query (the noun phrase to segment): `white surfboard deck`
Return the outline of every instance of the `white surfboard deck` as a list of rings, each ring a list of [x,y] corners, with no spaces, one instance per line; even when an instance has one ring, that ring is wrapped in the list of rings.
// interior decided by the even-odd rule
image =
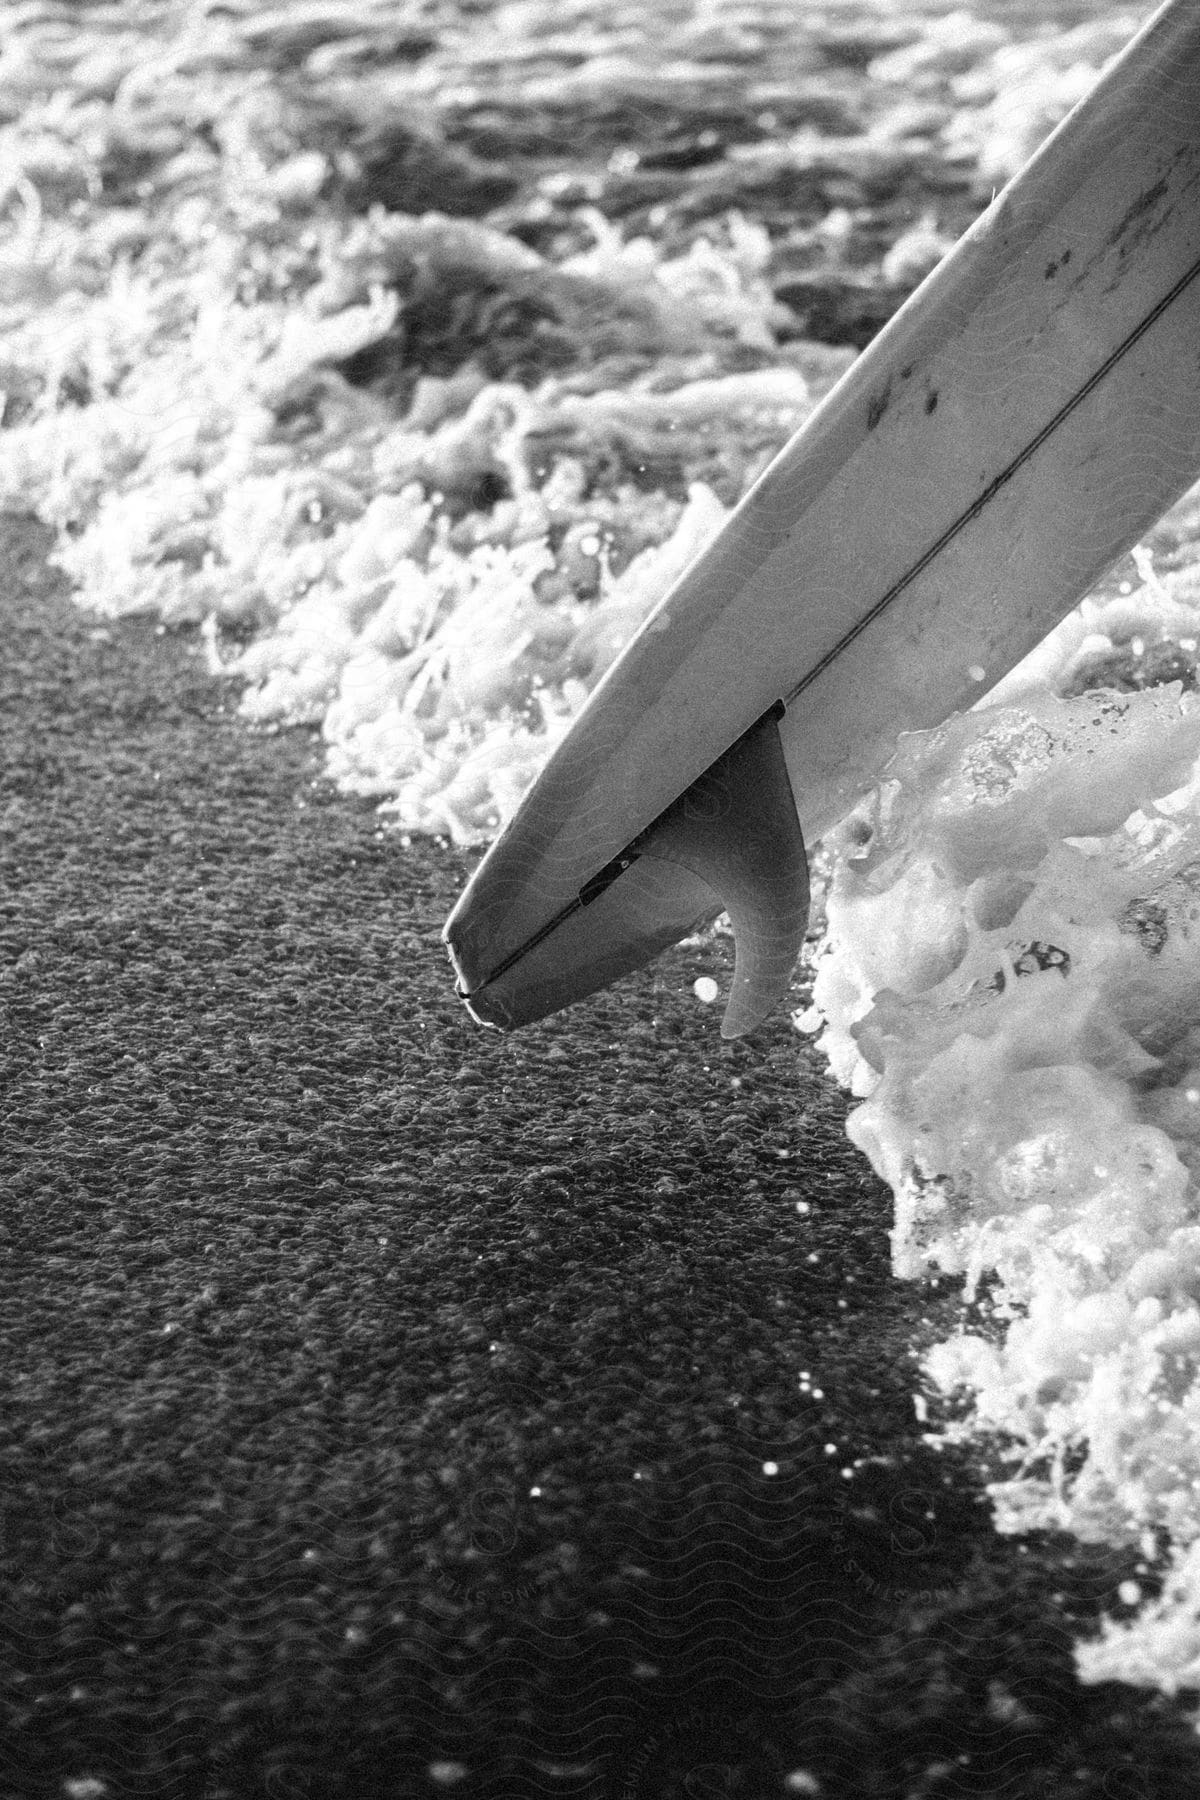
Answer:
[[[878,778],[903,731],[929,727],[974,704],[1073,607],[1101,575],[1200,474],[1200,0],[1168,0],[890,322],[778,456],[612,665],[461,896],[444,930],[463,996],[478,1020],[510,1029],[562,1008],[634,968],[722,910],[730,910],[739,957],[725,1035],[751,1028],[785,989],[808,912],[803,846],[830,828]]]

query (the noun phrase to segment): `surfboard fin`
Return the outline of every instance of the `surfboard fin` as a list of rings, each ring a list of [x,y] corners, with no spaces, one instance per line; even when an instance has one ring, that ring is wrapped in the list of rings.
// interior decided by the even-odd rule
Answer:
[[[713,889],[730,918],[735,938],[735,971],[721,1030],[723,1038],[739,1037],[754,1028],[785,993],[807,929],[810,889],[805,847],[776,722],[783,712],[781,703],[765,715],[687,789],[631,847],[637,855],[676,863],[694,872]]]

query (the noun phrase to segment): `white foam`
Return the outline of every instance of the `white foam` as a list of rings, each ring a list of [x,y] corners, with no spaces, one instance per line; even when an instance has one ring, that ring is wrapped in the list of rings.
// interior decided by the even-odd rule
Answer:
[[[1098,653],[1124,645],[1125,667],[1198,626],[1188,574],[1086,606],[972,712],[903,739],[882,786],[826,844],[826,935],[818,953],[812,1010],[797,1022],[818,1037],[835,1074],[859,1099],[847,1129],[895,1194],[894,1265],[910,1278],[935,1270],[965,1276],[969,1295],[988,1276],[987,1324],[934,1347],[924,1362],[931,1383],[961,1407],[949,1437],[1001,1434],[1014,1472],[991,1486],[999,1529],[1067,1528],[1081,1538],[1135,1544],[1157,1530],[1173,1541],[1172,1599],[1157,1602],[1079,1650],[1084,1677],[1185,1685],[1200,1645],[1200,1501],[1200,703],[1176,682],[1136,692],[1072,691]]]

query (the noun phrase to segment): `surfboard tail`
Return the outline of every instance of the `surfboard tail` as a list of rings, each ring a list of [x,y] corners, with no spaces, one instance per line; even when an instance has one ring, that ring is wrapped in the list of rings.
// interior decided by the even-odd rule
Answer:
[[[518,962],[489,971],[485,967],[488,907],[466,892],[448,923],[445,934],[463,997],[476,1020],[511,1030],[565,1007],[640,966],[723,911],[729,915],[735,938],[735,969],[721,1032],[728,1039],[751,1031],[785,994],[806,933],[809,909],[809,877],[804,842],[778,730],[781,704],[760,719],[617,857],[588,882],[552,922],[541,942],[525,947]]]

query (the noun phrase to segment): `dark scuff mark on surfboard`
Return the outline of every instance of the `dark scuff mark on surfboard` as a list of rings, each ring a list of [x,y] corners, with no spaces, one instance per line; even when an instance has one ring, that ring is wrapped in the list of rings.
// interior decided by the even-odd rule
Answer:
[[[867,409],[867,424],[868,430],[874,430],[888,409],[891,397],[891,385],[890,380],[885,387],[869,399]]]
[[[939,400],[939,394],[937,390],[931,390],[927,395],[924,404],[924,410],[926,415],[930,415],[936,410]]]
[[[1130,228],[1155,207],[1168,191],[1168,184],[1165,176],[1161,178],[1143,191],[1133,202],[1108,238],[1106,248],[1115,247],[1126,235]],[[1144,225],[1133,240],[1122,245],[1122,255],[1126,254],[1144,235],[1146,226]]]
[[[1044,272],[1044,278],[1048,280],[1053,279],[1057,274],[1060,268],[1064,268],[1070,263],[1072,254],[1071,248],[1067,247],[1061,252],[1060,256],[1051,260],[1047,265]]]

